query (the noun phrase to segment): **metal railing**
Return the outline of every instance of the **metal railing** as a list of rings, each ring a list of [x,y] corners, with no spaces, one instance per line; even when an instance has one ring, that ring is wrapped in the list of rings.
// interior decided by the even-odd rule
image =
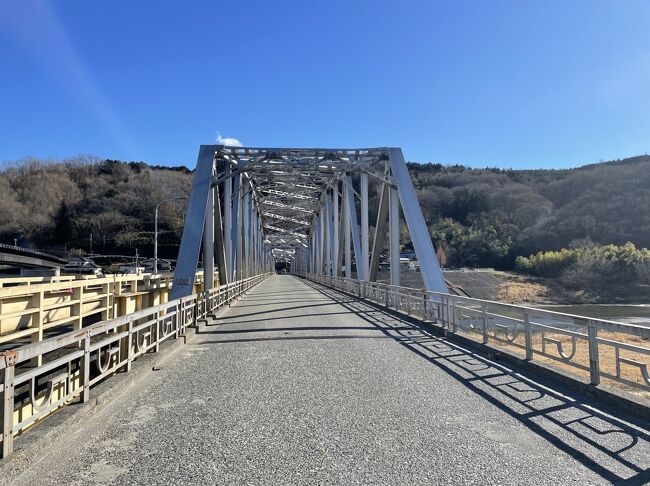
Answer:
[[[38,250],[28,248],[24,248],[19,246],[11,245],[0,243],[0,250],[6,250],[18,252],[31,254],[51,261],[60,262],[62,265],[65,264],[65,260],[63,258]]]
[[[622,385],[644,393],[650,392],[650,328],[643,326],[562,313],[524,306],[508,304],[373,282],[366,282],[347,278],[313,274],[298,274],[308,279],[345,292],[410,314],[439,326],[447,332],[460,332],[478,342],[513,351],[522,359],[539,361],[550,364],[588,379],[592,385],[598,386],[603,378],[618,386]]]
[[[173,273],[161,273],[159,274],[115,274],[106,276],[16,277],[0,279],[0,350],[19,346],[27,341],[35,342],[48,338],[48,335],[58,334],[68,326],[79,330],[85,321],[104,321],[143,307],[147,307],[161,303],[172,285]],[[200,270],[196,275],[195,283],[199,287],[203,282],[203,274]]]
[[[169,339],[183,336],[187,328],[239,296],[272,274],[266,273],[141,310],[127,315],[101,322],[45,340],[0,353],[0,383],[2,394],[0,405],[0,421],[3,458],[13,451],[13,437],[62,406],[76,401],[85,402],[89,400],[92,386],[120,371],[129,371],[134,361],[145,353],[158,351],[162,343]],[[42,364],[33,367],[34,358],[42,356]]]

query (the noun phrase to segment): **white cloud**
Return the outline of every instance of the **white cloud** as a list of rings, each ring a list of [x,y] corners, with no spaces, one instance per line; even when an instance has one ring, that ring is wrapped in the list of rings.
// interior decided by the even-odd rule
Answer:
[[[229,146],[242,147],[243,145],[238,139],[230,137],[222,137],[222,136],[218,131],[217,134],[217,144],[222,145]]]

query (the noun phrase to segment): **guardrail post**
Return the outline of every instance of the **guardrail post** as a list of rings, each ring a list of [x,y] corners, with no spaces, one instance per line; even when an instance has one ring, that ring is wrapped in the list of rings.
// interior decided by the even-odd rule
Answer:
[[[488,323],[487,306],[486,304],[482,304],[482,340],[483,344],[487,344],[489,339],[488,332]]]
[[[88,402],[90,398],[90,333],[86,331],[84,338],[84,353],[80,363],[80,385],[82,386],[81,399],[82,403]]]
[[[127,333],[127,359],[126,370],[127,372],[131,371],[132,364],[133,358],[133,345],[132,340],[133,332],[133,322],[130,318],[128,322]]]
[[[2,429],[2,458],[6,457],[13,452],[13,423],[14,401],[14,380],[15,368],[13,365],[9,366],[8,359],[5,354],[5,361],[6,367],[0,371],[0,377],[2,377],[1,389],[2,391],[2,402],[0,408],[0,422]]]
[[[451,326],[450,328],[451,332],[456,332],[457,321],[458,317],[456,311],[457,311],[456,306],[456,301],[453,297],[449,299],[449,301],[451,306],[450,311],[451,309],[451,317],[450,322]]]
[[[530,316],[528,312],[524,312],[524,319],[525,341],[525,352],[527,361],[531,361],[533,358],[532,335],[532,327],[530,321]]]
[[[427,296],[426,291],[424,294],[423,292],[423,297],[422,312],[423,320],[426,320],[427,318]]]
[[[447,335],[451,325],[451,309],[450,298],[448,295],[443,297],[443,301],[442,308],[443,306],[442,327],[444,332],[445,338]]]
[[[184,314],[183,316],[184,309],[183,302],[181,301],[177,304],[176,308],[175,319],[176,320],[175,324],[175,338],[178,339],[180,332],[180,330],[181,324],[184,319]]]
[[[589,351],[590,373],[590,381],[592,385],[596,386],[600,384],[599,357],[597,334],[597,325],[593,320],[589,320],[587,326]]]
[[[160,343],[160,330],[161,324],[160,315],[160,311],[156,311],[156,319],[155,330],[156,328],[155,337],[155,343],[154,352],[158,352],[159,351]]]

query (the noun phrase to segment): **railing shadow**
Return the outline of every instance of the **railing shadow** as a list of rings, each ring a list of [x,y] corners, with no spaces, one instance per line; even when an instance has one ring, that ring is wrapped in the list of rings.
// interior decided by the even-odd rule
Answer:
[[[647,424],[630,418],[623,420],[595,408],[586,401],[557,390],[556,386],[546,383],[540,379],[533,379],[452,343],[431,333],[425,326],[415,323],[377,305],[350,298],[347,294],[303,280],[311,288],[332,299],[352,313],[360,317],[394,339],[401,345],[451,376],[478,395],[516,420],[608,481],[622,485],[647,484],[650,480],[650,435]],[[621,470],[628,471],[624,478],[619,475]]]

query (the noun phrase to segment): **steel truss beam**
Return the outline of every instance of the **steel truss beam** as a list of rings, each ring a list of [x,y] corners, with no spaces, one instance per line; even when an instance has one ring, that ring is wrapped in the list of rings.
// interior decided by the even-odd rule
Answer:
[[[357,279],[376,280],[388,222],[391,256],[391,282],[399,282],[400,205],[414,246],[427,290],[447,291],[402,153],[400,148],[338,149],[252,148],[211,145],[200,148],[174,281],[172,299],[191,294],[202,240],[206,276],[218,274],[220,283],[257,274],[271,269],[275,262],[290,261],[293,268],[338,276],[343,262],[346,276],[351,276],[355,254]],[[368,223],[370,182],[381,185],[381,197],[371,254]]]

